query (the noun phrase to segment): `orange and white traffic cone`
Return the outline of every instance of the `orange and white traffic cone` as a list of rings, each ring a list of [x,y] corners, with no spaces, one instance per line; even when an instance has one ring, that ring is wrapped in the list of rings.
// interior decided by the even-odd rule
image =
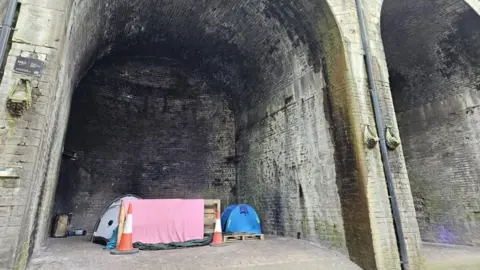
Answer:
[[[213,239],[211,245],[214,246],[222,245],[223,243],[223,238],[221,226],[220,216],[220,212],[218,211],[217,210],[216,217],[216,221],[215,226]]]
[[[132,238],[133,222],[132,208],[132,204],[130,202],[128,209],[122,236],[116,250],[111,250],[111,254],[117,255],[124,254],[131,254],[138,253],[139,249],[133,248]]]

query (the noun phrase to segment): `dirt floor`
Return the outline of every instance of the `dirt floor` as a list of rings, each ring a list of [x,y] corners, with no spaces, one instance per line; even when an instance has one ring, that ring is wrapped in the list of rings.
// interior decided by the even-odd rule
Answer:
[[[288,238],[268,237],[264,240],[252,240],[230,243],[220,247],[203,247],[164,251],[142,251],[138,254],[117,256],[112,255],[101,246],[90,243],[87,237],[72,237],[63,239],[49,239],[45,248],[35,253],[30,262],[28,270],[53,270],[60,269],[77,270],[100,269],[104,270],[143,269],[180,270],[223,269],[295,270],[360,269],[343,255],[323,247],[305,241]],[[480,248],[442,245],[424,243],[424,253],[428,270],[480,270]]]
[[[34,254],[27,269],[36,270],[52,270],[61,269],[76,270],[99,269],[105,270],[150,269],[168,270],[181,269],[189,270],[212,269],[231,269],[288,270],[295,269],[302,270],[337,269],[346,270],[361,269],[343,255],[305,241],[287,238],[268,237],[264,240],[255,240],[239,241],[219,247],[213,247],[207,246],[203,247],[164,251],[145,251],[132,255],[112,255],[100,245],[92,244],[84,237],[72,237],[63,239],[50,239],[46,248]]]

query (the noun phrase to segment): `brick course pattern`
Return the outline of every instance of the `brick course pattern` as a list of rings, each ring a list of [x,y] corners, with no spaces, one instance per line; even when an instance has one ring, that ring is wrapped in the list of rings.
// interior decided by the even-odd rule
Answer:
[[[128,61],[115,59],[106,61],[92,68],[74,93],[65,146],[68,151],[74,151],[79,157],[75,160],[63,157],[54,207],[54,213],[73,213],[72,226],[86,229],[91,234],[96,221],[110,201],[125,194],[129,193],[145,198],[220,198],[225,206],[234,201],[236,179],[234,163],[229,161],[235,155],[233,111],[229,110],[225,97],[209,88],[202,78],[189,77],[183,68],[167,60],[136,59]]]
[[[464,1],[437,1],[434,5],[423,1],[411,2],[385,1],[383,11],[382,29],[391,82],[393,99],[397,113],[407,168],[412,188],[418,220],[423,240],[450,244],[480,245],[480,226],[478,215],[480,205],[479,139],[479,99],[480,71],[479,67],[480,59],[479,36],[480,16]],[[422,11],[429,9],[427,13]]]
[[[167,196],[206,196],[199,189],[207,186],[228,202],[236,191],[236,199],[250,203],[260,210],[266,233],[295,236],[321,243],[349,255],[354,262],[367,269],[401,269],[379,150],[365,150],[362,136],[365,125],[374,126],[354,1],[265,0],[251,1],[99,1],[23,0],[17,27],[0,89],[0,97],[3,101],[18,75],[12,72],[14,57],[24,54],[40,57],[48,64],[46,70],[35,84],[32,108],[20,118],[12,119],[0,102],[2,167],[17,168],[19,179],[2,180],[1,194],[12,194],[1,198],[0,206],[15,206],[1,212],[8,220],[7,226],[2,226],[0,268],[23,269],[29,254],[42,246],[52,215],[63,206],[78,206],[76,225],[91,223],[95,215],[110,199],[91,198],[94,193],[89,185],[68,185],[70,172],[81,178],[74,183],[97,183],[98,179],[105,179],[103,190],[108,192],[107,184],[114,183],[119,189],[107,195],[112,197],[128,190],[156,197],[161,193],[152,179],[163,173],[164,162],[150,163],[146,160],[159,160],[145,148],[139,150],[138,167],[129,169],[131,156],[117,145],[128,147],[127,139],[139,149],[153,136],[153,127],[147,129],[140,123],[153,123],[154,119],[174,127],[182,123],[203,135],[205,146],[198,141],[178,138],[177,144],[188,144],[190,149],[196,149],[213,168],[194,162],[192,167],[203,172],[195,188],[186,189],[194,175],[180,174],[171,162],[169,179],[162,188],[171,192]],[[411,269],[422,269],[420,239],[402,149],[398,148],[391,156],[407,240]],[[177,82],[184,80],[177,76],[186,72],[188,80],[201,77],[212,92],[167,101],[172,111],[161,117],[155,113],[165,107],[152,105],[149,118],[139,112],[145,108],[145,89],[160,88],[168,77]],[[382,110],[390,124],[396,129],[396,120],[388,84],[388,75],[381,43],[379,23],[381,0],[365,1],[369,34],[378,64],[377,79],[381,89]],[[127,56],[132,78],[143,77],[142,81],[123,83],[107,90],[105,82],[89,85],[99,66],[93,63],[107,56],[116,58]],[[214,119],[226,119],[225,123],[192,122],[192,115],[172,112],[188,101],[189,109],[198,108],[197,115],[215,110],[221,112]],[[61,160],[64,143],[67,150],[77,150],[84,165],[94,170],[78,174],[71,161]],[[235,177],[237,189],[230,184],[231,166],[223,167],[223,157],[234,149],[237,155]],[[148,64],[144,59],[153,56],[179,62],[189,72],[171,68],[170,64]],[[185,163],[188,155],[163,143],[152,151],[183,158]],[[165,104],[162,90],[149,93],[147,103],[156,99],[156,105]],[[94,120],[107,122],[119,136],[98,136],[107,130]],[[180,128],[158,129],[172,142]],[[172,72],[159,78],[148,74],[148,69]],[[127,136],[126,125],[143,131]],[[103,68],[103,74],[116,72],[115,66]],[[83,144],[79,134],[92,134]],[[115,147],[120,154],[115,161],[111,156]],[[102,137],[105,143],[88,149]],[[74,88],[89,95],[75,94],[71,103]],[[215,187],[217,176],[223,184],[222,188]],[[115,180],[115,172],[128,181]],[[79,105],[88,109],[82,117]],[[129,94],[133,102],[122,103]],[[200,89],[196,81],[190,90]],[[143,177],[149,181],[130,182]],[[69,130],[70,104],[73,104]],[[130,123],[128,117],[139,120]],[[218,143],[219,136],[227,140]],[[74,123],[88,126],[83,129]],[[124,170],[113,171],[115,166]]]

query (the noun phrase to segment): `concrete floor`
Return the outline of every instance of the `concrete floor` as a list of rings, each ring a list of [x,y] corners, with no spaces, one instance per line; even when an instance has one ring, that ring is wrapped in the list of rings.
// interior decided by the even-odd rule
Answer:
[[[35,253],[29,264],[28,270],[53,270],[60,269],[77,270],[100,269],[104,270],[143,269],[182,270],[193,269],[197,270],[206,269],[240,269],[251,270],[255,269],[264,270],[288,270],[292,269],[305,270],[337,269],[341,270],[360,269],[343,255],[328,249],[305,241],[288,238],[268,237],[264,240],[253,240],[241,242],[230,243],[220,247],[203,247],[164,251],[142,251],[135,255],[114,256],[105,251],[102,246],[90,243],[86,237],[71,237],[63,239],[49,239],[45,248]],[[431,244],[424,243],[424,253],[428,270],[480,270],[480,248]]]
[[[213,247],[209,246],[165,251],[145,251],[132,255],[110,255],[108,251],[103,250],[101,245],[92,244],[84,237],[73,237],[62,239],[50,239],[46,248],[35,253],[30,261],[28,269],[35,270],[51,270],[60,269],[77,270],[100,269],[104,270],[113,269],[117,270],[138,269],[162,269],[167,270],[186,269],[231,269],[288,270],[293,269],[304,270],[337,269],[354,270],[361,269],[343,255],[305,241],[288,238],[268,237],[264,240],[256,240],[240,241],[219,247]]]
[[[427,268],[429,270],[480,270],[480,248],[476,247],[458,246],[434,244],[428,243],[424,243],[423,245]]]

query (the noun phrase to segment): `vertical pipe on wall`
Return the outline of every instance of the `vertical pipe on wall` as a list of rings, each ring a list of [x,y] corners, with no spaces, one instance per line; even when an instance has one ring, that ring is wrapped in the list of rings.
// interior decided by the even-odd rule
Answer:
[[[3,65],[7,51],[7,47],[14,19],[17,6],[18,0],[10,0],[8,4],[7,9],[0,33],[0,65]]]
[[[400,256],[401,264],[403,269],[408,270],[409,268],[409,264],[407,255],[406,246],[400,213],[393,183],[393,179],[389,161],[387,147],[385,139],[384,126],[380,108],[373,70],[372,57],[369,44],[361,0],[355,0],[360,27],[363,48],[365,53],[365,61],[370,88],[372,102],[378,135],[380,140],[380,147],[382,160],[387,186],[389,193],[395,228]]]

